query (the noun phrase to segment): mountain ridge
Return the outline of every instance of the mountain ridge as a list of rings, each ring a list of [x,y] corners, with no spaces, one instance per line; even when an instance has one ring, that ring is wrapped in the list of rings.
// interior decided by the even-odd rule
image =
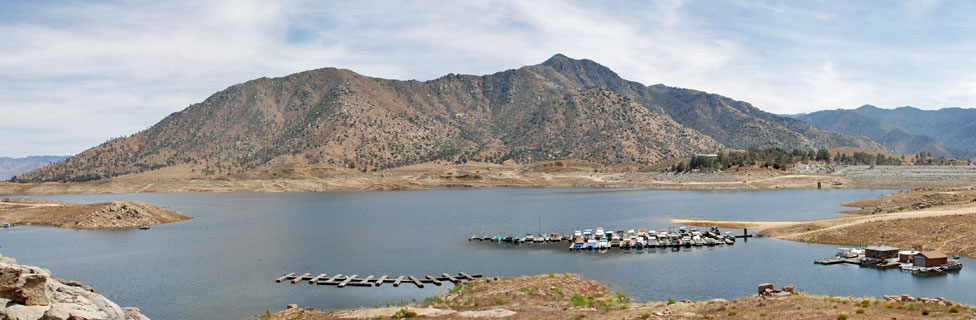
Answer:
[[[672,88],[662,85],[647,86],[620,78],[614,71],[591,60],[576,60],[558,53],[541,64],[506,70],[483,76],[451,74],[427,81],[379,79],[362,75],[346,69],[320,68],[277,78],[260,78],[236,84],[161,120],[150,128],[129,137],[111,140],[58,164],[28,173],[17,181],[86,181],[173,167],[186,167],[190,172],[204,176],[227,176],[254,172],[282,157],[297,157],[308,163],[370,171],[432,161],[466,161],[470,159],[496,163],[508,160],[527,162],[566,158],[610,164],[619,163],[647,164],[673,157],[751,146],[811,149],[844,146],[884,151],[884,147],[866,138],[821,131],[804,122],[767,113],[747,103],[696,90]]]
[[[936,156],[952,157],[966,159],[976,157],[976,109],[970,109],[954,107],[935,110],[924,110],[909,106],[887,109],[867,104],[854,109],[843,109],[825,110],[804,114],[794,115],[795,118],[805,121],[821,129],[834,131],[847,134],[864,135],[888,147],[897,153],[908,154],[923,152],[930,152]]]

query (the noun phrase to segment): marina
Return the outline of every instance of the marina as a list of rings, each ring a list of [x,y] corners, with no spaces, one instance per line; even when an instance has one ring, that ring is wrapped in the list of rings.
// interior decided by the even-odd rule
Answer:
[[[813,260],[815,264],[825,265],[844,264],[852,264],[867,268],[886,269],[892,269],[896,268],[914,275],[930,275],[943,274],[949,272],[959,272],[962,268],[962,264],[959,260],[960,256],[956,255],[951,258],[939,251],[927,251],[905,250],[878,244],[880,245],[864,248],[840,248],[834,257]]]
[[[276,279],[276,283],[289,282],[296,284],[305,281],[309,284],[337,286],[335,287],[342,288],[347,286],[364,287],[378,287],[385,283],[392,283],[392,287],[398,287],[405,282],[413,284],[418,288],[424,288],[424,283],[430,283],[440,287],[445,281],[456,284],[460,284],[483,277],[483,274],[469,274],[461,271],[457,276],[453,276],[447,273],[443,273],[438,277],[427,275],[422,278],[418,278],[413,275],[403,276],[399,276],[394,279],[387,275],[377,278],[373,275],[370,275],[365,278],[360,278],[359,275],[352,275],[347,277],[340,274],[329,277],[324,273],[318,275],[313,277],[311,273],[305,273],[301,275],[294,273],[290,273]]]
[[[614,231],[598,227],[595,232],[591,229],[575,230],[570,234],[561,235],[557,233],[546,234],[541,232],[537,235],[527,233],[524,237],[510,236],[472,236],[467,240],[499,243],[526,244],[569,242],[568,251],[601,251],[613,249],[628,250],[641,250],[645,248],[671,248],[675,249],[706,246],[710,247],[717,246],[734,245],[737,238],[759,237],[757,234],[750,234],[746,228],[741,235],[737,235],[730,231],[722,232],[718,227],[712,227],[702,231],[695,227],[669,227],[660,231],[644,229],[634,229]]]

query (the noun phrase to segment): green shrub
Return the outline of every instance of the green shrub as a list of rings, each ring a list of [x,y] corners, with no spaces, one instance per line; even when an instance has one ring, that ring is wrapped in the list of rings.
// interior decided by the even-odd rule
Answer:
[[[959,313],[959,311],[958,307],[954,306],[949,309],[950,314],[951,313]]]
[[[500,305],[504,303],[503,299],[500,297],[493,297],[492,300],[493,304],[498,305]]]
[[[865,300],[861,301],[861,307],[866,307],[870,306],[870,301],[869,300]]]
[[[847,316],[845,315],[839,315],[837,318],[837,320],[847,320]]]
[[[615,296],[618,302],[625,302],[628,300],[629,300],[624,294],[618,291]]]
[[[730,317],[735,316],[737,315],[736,311],[730,311],[726,314]]]
[[[412,318],[417,317],[418,314],[405,308],[402,308],[391,316],[392,319],[401,319]]]
[[[668,305],[671,305],[676,303],[675,299],[671,298],[669,298],[667,302]]]
[[[861,308],[857,308],[859,309],[856,309],[855,313],[859,314],[863,314],[865,311],[865,310]]]
[[[648,319],[650,316],[650,314],[646,313],[640,315],[640,319]]]
[[[925,316],[929,315],[929,311],[924,309],[922,311],[922,315],[926,315]]]
[[[578,307],[585,306],[587,301],[586,297],[583,296],[577,293],[578,294],[574,294],[571,298],[571,301],[574,307]]]
[[[439,296],[433,296],[426,298],[426,300],[429,303],[440,304],[444,302],[442,298]]]

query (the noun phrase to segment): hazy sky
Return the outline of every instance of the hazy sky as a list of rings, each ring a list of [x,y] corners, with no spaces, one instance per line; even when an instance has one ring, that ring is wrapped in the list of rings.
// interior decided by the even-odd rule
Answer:
[[[484,74],[541,62],[555,53],[598,61],[630,80],[703,90],[750,102],[773,113],[794,113],[873,104],[881,107],[914,106],[925,109],[976,106],[976,18],[976,1],[824,1],[662,1],[653,3],[590,1],[568,2],[520,1],[310,1],[0,1],[0,156],[77,153],[114,137],[130,135],[231,85],[264,76],[274,77],[321,67],[347,68],[365,75],[387,78],[428,80],[449,73]]]

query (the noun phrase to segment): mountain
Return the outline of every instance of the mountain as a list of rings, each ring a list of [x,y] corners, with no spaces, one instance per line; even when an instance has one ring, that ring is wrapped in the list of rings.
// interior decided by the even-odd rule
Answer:
[[[849,110],[845,109],[827,110],[793,116],[821,129],[853,135],[864,135],[901,154],[912,154],[924,151],[930,152],[935,156],[955,157],[964,159],[976,157],[976,109],[948,108],[937,110],[922,110],[911,107],[902,107],[894,109],[883,109],[868,104],[856,109]]]
[[[605,163],[648,163],[727,148],[745,148],[752,145],[808,149],[847,146],[876,150],[884,148],[868,139],[819,130],[802,121],[767,113],[740,101],[698,91],[656,85],[651,87],[622,79],[610,69],[589,60],[576,60],[557,54],[541,64],[480,76],[451,74],[429,81],[399,81],[368,77],[346,70],[327,68],[303,72],[280,78],[262,78],[235,85],[166,118],[143,132],[104,143],[63,162],[27,174],[19,181],[83,181],[165,168],[209,176],[247,174],[294,158],[311,165],[338,166],[368,171],[437,160],[456,161],[476,160],[498,162],[510,159],[523,162],[557,159],[574,159]]]
[[[0,181],[4,181],[9,179],[12,177],[20,175],[55,162],[63,160],[70,156],[49,156],[31,156],[20,158],[0,157]]]

